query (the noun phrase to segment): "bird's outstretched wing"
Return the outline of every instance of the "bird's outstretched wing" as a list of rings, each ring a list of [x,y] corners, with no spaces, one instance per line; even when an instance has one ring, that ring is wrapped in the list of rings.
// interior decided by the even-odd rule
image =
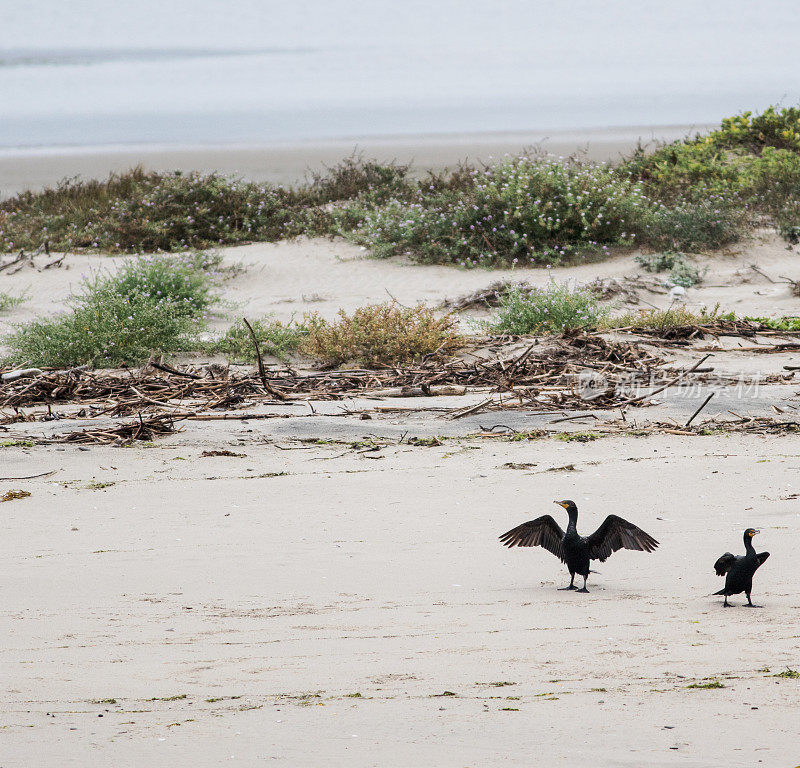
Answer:
[[[718,576],[723,576],[728,572],[735,562],[736,556],[729,552],[727,552],[718,558],[714,565],[714,570]]]
[[[562,545],[563,531],[551,515],[544,515],[536,519],[526,522],[510,530],[499,537],[501,542],[509,548],[516,546],[525,547],[542,546],[563,561],[564,557]]]
[[[651,536],[635,525],[617,515],[609,515],[597,530],[587,538],[590,559],[604,561],[614,552],[623,548],[648,552],[654,551],[659,543]]]
[[[759,562],[759,567],[769,558],[770,554],[769,552],[762,552],[757,554],[757,558]]]

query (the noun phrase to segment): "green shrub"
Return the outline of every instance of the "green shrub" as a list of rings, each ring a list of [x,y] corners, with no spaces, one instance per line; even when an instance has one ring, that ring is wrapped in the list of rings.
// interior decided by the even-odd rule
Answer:
[[[409,179],[410,166],[393,163],[383,164],[373,160],[365,160],[359,155],[354,155],[329,168],[324,174],[314,173],[307,187],[298,191],[298,195],[304,198],[305,203],[318,205],[345,200],[363,199],[375,204],[382,203],[393,197],[411,194],[415,186]]]
[[[671,252],[657,253],[637,256],[634,260],[649,272],[658,272],[669,271],[669,279],[673,284],[688,288],[700,283],[707,271],[707,267],[701,271],[689,262],[685,254]]]
[[[218,299],[215,288],[222,256],[197,253],[178,256],[155,255],[125,260],[116,273],[110,275],[99,273],[88,279],[85,284],[89,292],[109,291],[125,296],[140,295],[158,301],[163,299],[173,304],[176,311],[191,317],[201,316]]]
[[[153,352],[173,353],[191,346],[196,333],[204,325],[204,313],[215,299],[211,290],[213,277],[202,268],[208,265],[207,259],[202,256],[163,256],[128,260],[115,275],[95,274],[84,281],[82,292],[71,298],[72,310],[62,315],[17,326],[5,340],[11,351],[10,362],[17,364],[25,362],[46,367],[63,367],[88,363],[97,366],[142,363]]]
[[[704,139],[707,143],[729,148],[742,148],[751,152],[757,152],[765,147],[789,149],[796,151],[800,150],[800,107],[777,108],[776,106],[769,106],[761,114],[753,116],[752,112],[748,111],[736,116],[723,118],[720,129],[712,132]]]
[[[177,352],[187,346],[196,327],[193,319],[178,311],[173,303],[166,301],[155,301],[139,294],[122,296],[111,291],[103,291],[96,296],[83,298],[71,312],[57,317],[38,320],[17,328],[5,340],[11,351],[10,362],[17,364],[29,362],[33,365],[48,367],[65,367],[89,363],[98,367],[142,363],[154,351],[169,353]]]
[[[596,326],[605,314],[589,291],[581,289],[573,290],[567,285],[559,285],[554,283],[542,289],[536,288],[511,287],[501,298],[496,318],[485,325],[490,331],[500,334],[521,335],[546,332],[561,332],[566,330]]]
[[[27,296],[14,296],[5,292],[0,292],[0,312],[5,312],[19,305],[27,300]]]
[[[250,322],[263,354],[269,354],[282,359],[299,348],[308,331],[305,326],[291,322],[286,324],[266,318]],[[223,336],[210,344],[204,346],[205,351],[221,353],[238,360],[255,361],[255,353],[251,336],[242,320],[238,320],[226,332]]]
[[[431,309],[421,305],[411,308],[402,307],[392,302],[359,307],[350,316],[341,309],[337,320],[332,322],[326,320],[316,313],[307,314],[303,320],[308,333],[301,346],[303,352],[331,364],[351,362],[378,367],[406,363],[434,353],[450,354],[463,344],[463,339],[457,331],[457,319],[451,315],[438,318]]]
[[[237,181],[214,174],[148,173],[138,167],[124,174],[112,175],[105,181],[68,180],[41,193],[26,192],[0,203],[0,251],[37,248],[46,240],[54,250],[99,249],[109,253],[139,251],[178,251],[253,240],[274,240],[283,237],[291,220],[292,194],[287,190]]]
[[[661,205],[647,212],[641,225],[642,240],[653,247],[666,250],[683,251],[699,251],[715,249],[737,241],[740,237],[747,220],[747,211],[724,198],[710,196],[703,201],[681,203],[671,206]]]
[[[601,252],[609,246],[630,243],[642,208],[646,205],[639,188],[625,175],[619,175],[610,167],[542,157],[521,157],[507,160],[486,170],[472,172],[470,185],[467,189],[435,191],[410,200],[393,200],[384,206],[358,210],[355,231],[342,233],[369,247],[379,256],[408,253],[422,262],[453,263],[468,267],[501,263],[556,263],[584,252]]]
[[[710,193],[718,195],[737,188],[739,177],[739,166],[724,149],[701,140],[694,139],[669,143],[649,154],[640,146],[624,165],[634,177],[642,181],[649,195],[661,201],[676,202],[699,199]]]

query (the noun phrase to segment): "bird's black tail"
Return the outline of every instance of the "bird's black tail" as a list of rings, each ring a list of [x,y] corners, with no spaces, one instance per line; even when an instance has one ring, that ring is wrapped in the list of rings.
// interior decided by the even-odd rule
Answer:
[[[724,595],[725,593],[725,589],[720,590],[720,591],[713,593],[713,595]]]

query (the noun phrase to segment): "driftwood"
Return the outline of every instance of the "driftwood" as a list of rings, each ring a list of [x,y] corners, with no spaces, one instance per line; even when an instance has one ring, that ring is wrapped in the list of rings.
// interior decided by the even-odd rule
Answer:
[[[123,444],[135,441],[153,441],[156,437],[174,433],[176,417],[174,414],[161,414],[144,418],[139,414],[138,418],[132,421],[124,423],[112,428],[103,428],[80,430],[72,432],[58,439],[57,442],[98,445]]]

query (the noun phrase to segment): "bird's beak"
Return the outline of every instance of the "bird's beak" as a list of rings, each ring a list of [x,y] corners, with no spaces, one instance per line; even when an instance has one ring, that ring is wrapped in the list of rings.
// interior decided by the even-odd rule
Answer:
[[[564,508],[566,508],[565,505],[563,501],[555,500],[554,503]]]
[[[755,531],[751,534],[751,538],[756,535],[760,533],[760,530],[753,530]]]

